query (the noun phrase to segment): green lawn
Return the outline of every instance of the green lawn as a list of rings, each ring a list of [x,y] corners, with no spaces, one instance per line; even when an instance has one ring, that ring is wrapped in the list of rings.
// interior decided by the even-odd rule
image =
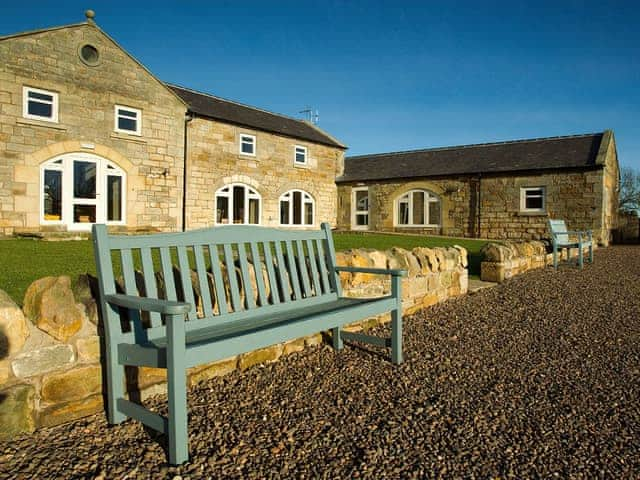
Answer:
[[[8,293],[18,304],[22,304],[26,289],[36,279],[47,276],[68,275],[73,278],[82,273],[96,274],[91,242],[86,240],[70,241],[45,241],[30,239],[0,239],[0,288]],[[357,233],[336,233],[334,237],[337,251],[353,248],[372,248],[385,250],[394,246],[410,249],[419,246],[431,247],[459,245],[469,250],[470,275],[479,275],[480,259],[480,250],[487,241],[479,240],[465,240],[440,237],[407,236]]]

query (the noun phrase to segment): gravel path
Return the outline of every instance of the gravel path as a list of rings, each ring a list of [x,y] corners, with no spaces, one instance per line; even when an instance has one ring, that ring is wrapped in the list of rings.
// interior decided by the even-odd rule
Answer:
[[[101,415],[43,431],[0,446],[0,478],[141,478],[217,478],[226,477],[249,478],[290,477],[303,478],[639,478],[640,470],[640,246],[598,249],[594,263],[582,271],[566,266],[555,272],[550,268],[529,273],[500,286],[442,304],[406,320],[406,363],[395,368],[374,349],[349,346],[338,355],[326,345],[289,356],[276,363],[202,383],[189,391],[192,462],[177,468],[167,466],[157,435],[147,432],[134,420],[110,429]]]

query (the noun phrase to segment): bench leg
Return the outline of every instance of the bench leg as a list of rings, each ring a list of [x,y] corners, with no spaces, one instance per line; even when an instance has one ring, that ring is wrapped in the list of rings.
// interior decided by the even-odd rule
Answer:
[[[119,364],[118,357],[117,344],[114,342],[110,343],[108,341],[105,346],[106,360],[107,399],[107,419],[110,424],[115,425],[121,423],[128,417],[117,409],[117,400],[125,398],[125,369],[123,365]],[[118,318],[116,315],[116,321],[120,322]]]
[[[579,242],[578,253],[578,264],[580,269],[583,269],[583,263],[584,265],[583,256],[583,249],[582,242]]]
[[[558,268],[558,250],[556,245],[554,243],[553,248],[553,265],[555,270],[559,269]]]
[[[167,348],[168,403],[168,430],[169,464],[178,465],[188,460],[188,432],[185,355],[185,341],[184,320],[178,316],[174,316],[167,321],[167,330],[169,342]]]
[[[392,363],[399,364],[403,362],[402,337],[402,312],[401,277],[395,276],[392,279],[392,295],[396,300],[397,304],[395,309],[391,311],[391,351]]]
[[[340,333],[341,329],[340,327],[338,327],[331,329],[332,331],[332,340],[333,348],[336,350],[342,350],[344,346],[343,344],[343,340]]]
[[[591,243],[589,247],[589,262],[592,263],[593,263],[593,243]]]

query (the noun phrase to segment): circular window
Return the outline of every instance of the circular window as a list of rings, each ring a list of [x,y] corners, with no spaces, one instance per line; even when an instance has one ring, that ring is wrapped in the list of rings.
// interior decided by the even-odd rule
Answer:
[[[96,47],[90,44],[86,44],[81,47],[79,53],[81,60],[86,64],[90,66],[96,66],[99,62],[99,53]]]

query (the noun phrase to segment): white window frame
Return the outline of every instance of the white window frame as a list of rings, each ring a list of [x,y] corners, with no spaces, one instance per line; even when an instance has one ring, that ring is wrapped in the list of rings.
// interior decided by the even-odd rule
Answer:
[[[91,229],[92,223],[74,223],[73,218],[73,208],[75,204],[90,205],[96,205],[96,223],[104,223],[108,225],[126,225],[126,209],[127,175],[125,171],[112,162],[102,157],[93,154],[77,152],[54,157],[40,165],[39,196],[39,216],[41,225],[65,225],[69,231],[87,231]],[[73,161],[91,162],[96,164],[96,199],[75,199],[73,195]],[[46,170],[62,172],[62,195],[61,218],[57,220],[45,220],[44,205],[44,186],[45,174]],[[108,194],[108,176],[122,177],[121,207],[120,220],[112,221],[107,220],[108,212],[107,198]]]
[[[546,213],[546,187],[542,186],[537,186],[535,187],[520,187],[520,212],[525,213]],[[542,208],[526,208],[526,202],[527,198],[542,198]],[[540,191],[540,194],[532,195],[528,195],[531,193],[537,192]]]
[[[356,187],[352,188],[352,199],[351,203],[352,209],[351,226],[352,230],[369,230],[370,212],[370,204],[369,187],[365,186],[366,187]],[[357,192],[361,192],[366,190],[367,194],[367,210],[359,210],[357,207]],[[363,215],[367,215],[367,220],[368,220],[366,225],[358,225],[357,220],[356,222],[357,217]]]
[[[237,225],[261,225],[262,221],[262,197],[254,187],[243,183],[236,182],[223,185],[223,186],[216,190],[214,198],[214,225],[220,226]],[[243,215],[243,219],[242,223],[233,223],[233,200],[233,187],[244,187],[244,195],[245,209]],[[229,217],[229,223],[218,223],[217,214],[219,197],[227,197]],[[248,207],[250,199],[258,199],[258,223],[249,223],[249,209]],[[228,191],[224,193],[223,189],[228,189]]]
[[[58,123],[58,93],[42,89],[27,86],[23,86],[23,117],[29,119]],[[38,99],[32,99],[31,101],[38,103],[50,104],[52,107],[52,116],[48,117],[30,114],[28,113],[29,97],[29,92],[32,92],[52,96],[52,101],[50,102]]]
[[[120,133],[132,135],[141,136],[142,118],[142,111],[139,109],[123,105],[116,104],[114,107],[114,131]],[[124,129],[119,128],[118,123],[119,117],[121,116],[119,112],[120,109],[136,114],[136,131]],[[129,119],[131,117],[125,117]]]
[[[309,192],[299,189],[291,189],[280,196],[278,204],[278,218],[279,226],[288,227],[305,227],[314,226],[316,218],[315,200]],[[294,215],[294,209],[295,207],[293,199],[295,191],[301,193],[301,201],[300,208],[302,209],[300,217],[302,221],[300,224],[293,223]],[[289,223],[282,223],[281,219],[281,215],[282,202],[288,202],[288,213]],[[305,205],[311,205],[311,223],[306,223]]]
[[[425,189],[417,188],[405,192],[396,198],[394,202],[394,226],[404,228],[437,228],[442,225],[439,223],[431,223],[429,216],[429,203],[440,203],[440,222],[442,222],[442,217],[443,213],[442,208],[442,203],[440,197],[430,191]],[[418,224],[413,223],[413,192],[420,192],[425,194],[425,201],[424,210],[426,223]],[[408,209],[408,224],[403,224],[399,223],[400,211],[400,204],[404,202],[405,197],[407,197]]]
[[[308,152],[307,147],[300,145],[295,145],[294,148],[294,158],[293,160],[295,165],[308,165]],[[298,161],[298,155],[299,153],[303,154],[304,158],[303,162]]]
[[[257,149],[257,143],[256,136],[254,135],[241,133],[239,136],[239,154],[245,156],[250,156],[255,157]],[[242,147],[244,143],[249,143],[253,146],[252,153],[243,152]]]

